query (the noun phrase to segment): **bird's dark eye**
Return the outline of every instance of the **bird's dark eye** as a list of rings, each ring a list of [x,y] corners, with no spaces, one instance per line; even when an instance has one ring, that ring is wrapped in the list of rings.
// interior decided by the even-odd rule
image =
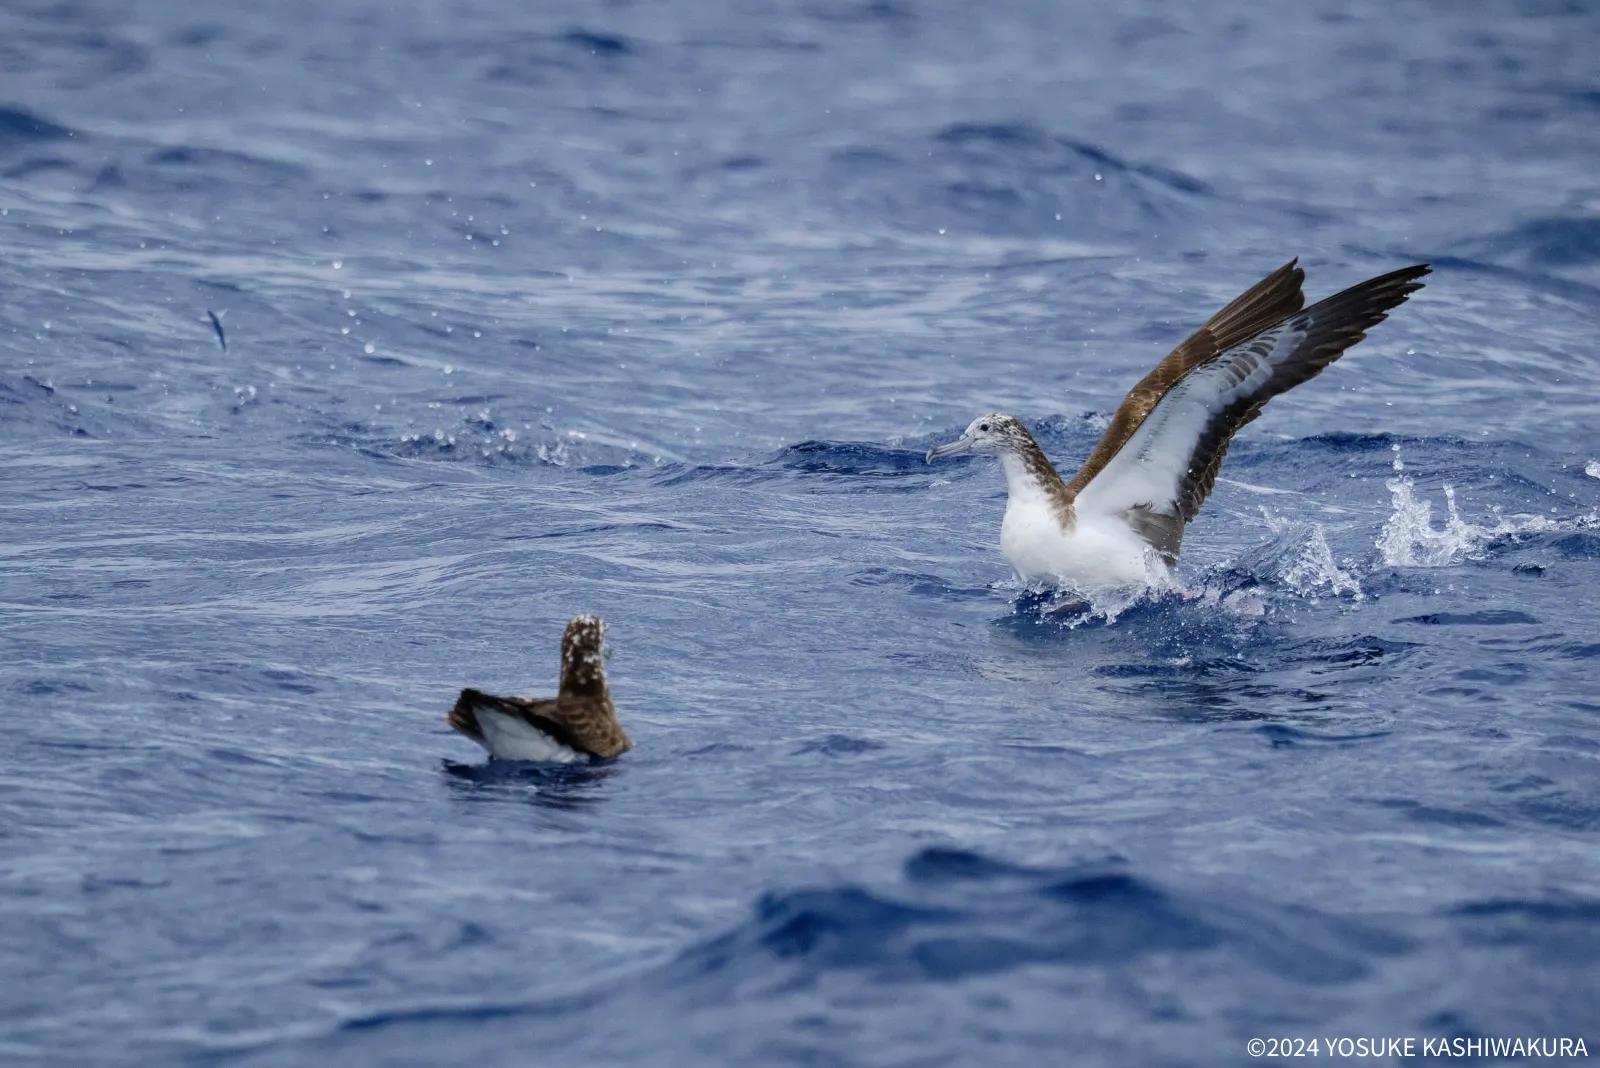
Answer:
[[[979,427],[980,432],[989,432],[991,429],[990,424],[986,423],[982,423]]]

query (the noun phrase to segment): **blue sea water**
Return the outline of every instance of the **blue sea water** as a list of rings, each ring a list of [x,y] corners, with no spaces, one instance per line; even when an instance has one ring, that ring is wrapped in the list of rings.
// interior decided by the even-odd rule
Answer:
[[[1315,2],[1297,5],[857,0],[615,2],[18,0],[0,14],[0,1059],[62,1065],[1020,1065],[1241,1064],[1250,1038],[1572,1036],[1600,1050],[1600,18],[1588,3]],[[1312,299],[1412,261],[1437,265],[1426,287],[1322,377],[1276,402],[1234,442],[1215,494],[1187,534],[1180,595],[1063,618],[1012,586],[996,545],[1004,484],[990,461],[921,462],[981,411],[1016,412],[1070,471],[1133,380],[1228,298],[1298,254]],[[588,609],[610,621],[612,685],[635,751],[582,771],[493,766],[443,722],[458,687],[548,693],[564,621]]]

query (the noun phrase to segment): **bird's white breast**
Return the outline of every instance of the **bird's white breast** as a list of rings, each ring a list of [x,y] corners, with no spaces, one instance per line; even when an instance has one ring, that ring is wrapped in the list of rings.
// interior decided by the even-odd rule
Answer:
[[[1030,584],[1064,585],[1082,589],[1116,586],[1160,584],[1168,571],[1144,541],[1118,517],[1080,515],[1070,529],[1064,528],[1054,502],[1036,478],[1017,461],[1005,455],[1009,498],[1001,529],[1001,549],[1019,581]]]

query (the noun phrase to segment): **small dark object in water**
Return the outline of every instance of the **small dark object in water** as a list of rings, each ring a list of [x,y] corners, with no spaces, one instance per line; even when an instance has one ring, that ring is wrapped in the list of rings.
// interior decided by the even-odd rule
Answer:
[[[221,347],[222,351],[227,352],[227,344],[224,329],[217,313],[207,308],[207,314],[214,329],[217,338]]]

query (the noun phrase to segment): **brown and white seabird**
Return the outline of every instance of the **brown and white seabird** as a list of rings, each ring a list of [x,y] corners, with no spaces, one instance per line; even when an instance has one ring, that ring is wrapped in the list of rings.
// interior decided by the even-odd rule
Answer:
[[[449,725],[486,749],[492,757],[509,760],[570,763],[617,756],[633,746],[619,724],[607,684],[603,661],[604,624],[599,617],[585,614],[575,617],[566,627],[562,644],[561,672],[558,696],[548,699],[493,696],[471,688],[464,689],[448,716]]]
[[[1211,490],[1233,434],[1256,417],[1269,399],[1317,375],[1420,286],[1429,265],[1411,266],[1365,281],[1306,308],[1301,288],[1305,272],[1292,260],[1230,303],[1165,358],[1128,393],[1097,445],[1071,481],[1064,481],[1027,430],[1012,416],[997,412],[976,418],[957,441],[929,450],[926,461],[964,453],[998,454],[1007,476],[1008,502],[1001,528],[1001,548],[1020,582],[1080,588],[1164,584],[1179,555],[1185,524],[1195,516]]]

